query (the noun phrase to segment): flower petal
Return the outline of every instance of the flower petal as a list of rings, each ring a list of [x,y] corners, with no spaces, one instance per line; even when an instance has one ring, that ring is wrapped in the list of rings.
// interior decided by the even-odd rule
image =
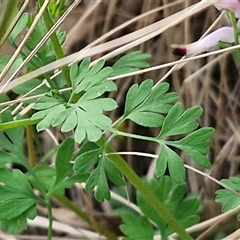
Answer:
[[[220,10],[222,9],[226,9],[231,11],[234,12],[236,17],[239,18],[240,18],[240,2],[237,0],[215,0],[214,3],[215,7]]]
[[[223,27],[211,33],[205,37],[197,41],[190,44],[184,45],[175,45],[177,44],[171,45],[173,49],[172,53],[175,55],[184,56],[193,56],[204,52],[208,52],[217,49],[219,41],[225,42],[228,43],[233,43],[234,41],[234,31],[232,27]]]

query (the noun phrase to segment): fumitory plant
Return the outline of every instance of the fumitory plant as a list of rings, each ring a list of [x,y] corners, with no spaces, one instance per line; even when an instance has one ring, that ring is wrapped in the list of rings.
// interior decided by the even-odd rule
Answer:
[[[215,0],[213,2],[216,8],[220,10],[226,10],[229,16],[231,26],[222,27],[216,30],[199,40],[195,42],[185,45],[172,44],[173,50],[173,54],[187,57],[192,56],[208,51],[212,51],[219,48],[224,47],[228,47],[232,45],[239,45],[240,21],[238,18],[240,17],[240,2],[237,0],[232,1],[222,0]],[[222,205],[222,209],[224,212],[235,209],[238,214],[237,216],[238,220],[240,219],[239,212],[239,201],[240,193],[239,185],[240,181],[239,177],[231,177],[228,179],[222,179],[221,182],[225,189],[220,189],[216,191],[216,202],[221,203]],[[239,48],[233,51],[238,64],[240,66],[240,53]]]
[[[212,164],[208,156],[214,129],[200,125],[199,119],[203,113],[203,108],[197,105],[185,108],[178,93],[171,90],[171,85],[165,81],[156,83],[151,79],[147,78],[133,84],[125,90],[122,107],[116,96],[120,88],[115,79],[149,69],[151,54],[136,50],[125,52],[138,44],[138,38],[130,34],[118,41],[114,40],[97,45],[97,41],[76,54],[65,56],[66,33],[59,28],[64,18],[78,4],[78,0],[68,6],[62,1],[55,0],[49,1],[37,0],[36,5],[37,15],[24,11],[24,4],[19,7],[18,1],[13,1],[12,7],[9,1],[4,1],[0,18],[0,46],[5,43],[15,50],[13,55],[0,55],[0,135],[0,224],[2,231],[16,234],[28,228],[29,221],[37,218],[39,206],[43,206],[46,210],[48,218],[47,238],[52,240],[54,215],[53,208],[57,200],[60,204],[69,209],[106,239],[119,239],[116,235],[68,197],[66,193],[80,184],[86,194],[92,194],[99,204],[107,200],[111,204],[113,200],[113,189],[124,192],[127,199],[129,184],[135,188],[135,200],[120,213],[121,221],[119,228],[124,240],[151,240],[156,238],[167,239],[174,237],[186,240],[194,239],[187,229],[199,223],[200,219],[199,213],[202,205],[199,195],[189,194],[185,168],[202,172],[184,164],[182,156],[186,156],[192,162],[202,169],[210,169]],[[238,44],[240,7],[240,1],[216,1],[211,2],[219,9],[227,10],[232,25],[220,28],[196,42],[183,45],[173,44],[173,54],[188,57],[219,48],[225,48]],[[223,204],[223,212],[239,206],[239,178],[232,177],[218,182],[224,189],[217,190],[216,202]],[[123,156],[127,154],[151,157],[155,159],[154,176],[148,179],[138,175]],[[115,144],[119,139],[130,140],[137,140],[157,146],[157,154],[150,154],[139,152],[119,152]],[[41,138],[46,133],[55,140],[56,146],[45,151]],[[155,135],[134,132],[127,128],[128,123],[147,129],[154,129]],[[238,48],[232,51],[240,64],[240,53]],[[112,52],[100,57],[95,56],[108,50]],[[114,118],[112,114],[118,110],[121,116]],[[139,31],[134,34],[140,33],[145,37],[146,31]],[[119,47],[126,40],[126,48]],[[22,76],[14,80],[20,72]],[[131,209],[133,203],[135,208]]]

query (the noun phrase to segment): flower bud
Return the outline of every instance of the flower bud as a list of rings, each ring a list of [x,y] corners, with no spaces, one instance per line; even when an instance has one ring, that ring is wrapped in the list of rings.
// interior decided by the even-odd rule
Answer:
[[[219,48],[218,44],[220,41],[228,43],[234,43],[234,31],[232,27],[223,27],[211,33],[205,37],[195,42],[185,45],[172,44],[171,46],[173,49],[172,53],[175,55],[182,56],[194,56],[204,52],[207,52],[215,50]]]

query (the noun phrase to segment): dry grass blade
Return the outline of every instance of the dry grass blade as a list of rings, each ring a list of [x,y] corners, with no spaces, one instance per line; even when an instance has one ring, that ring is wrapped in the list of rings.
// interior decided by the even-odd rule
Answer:
[[[40,41],[36,46],[26,58],[18,68],[11,76],[6,83],[5,83],[0,91],[0,92],[4,90],[4,89],[10,81],[16,77],[30,61],[38,51],[46,42],[51,36],[59,27],[65,19],[70,12],[79,4],[79,0],[75,0],[64,13],[59,19],[52,27],[45,36],[45,37],[40,40]],[[28,37],[30,36],[29,34]]]
[[[8,72],[10,68],[13,64],[17,58],[24,46],[30,36],[37,24],[46,8],[49,3],[49,1],[45,1],[43,5],[39,11],[34,19],[34,20],[29,30],[23,39],[14,53],[8,63],[3,70],[0,75],[0,82],[1,82]],[[7,85],[9,81],[7,81],[2,85],[4,86],[1,86],[0,92],[1,94]]]
[[[0,43],[0,49],[3,43],[4,43],[14,27],[17,23],[21,16],[23,12],[26,8],[29,2],[29,0],[28,0],[24,1],[24,2],[21,7],[17,14],[13,20],[11,24],[8,28],[3,37],[1,38]]]
[[[77,62],[85,58],[91,57],[97,54],[99,54],[117,47],[124,46],[119,50],[118,48],[115,53],[111,53],[106,57],[112,57],[138,45],[158,35],[167,29],[181,22],[185,19],[201,11],[211,5],[213,3],[209,3],[201,2],[176,13],[153,24],[136,31],[125,36],[119,38],[96,46],[89,49],[78,52],[56,61],[34,71],[30,73],[16,79],[7,85],[5,84],[2,92],[6,92],[15,87],[19,85],[37,77],[38,76],[61,67],[69,64],[73,62]]]

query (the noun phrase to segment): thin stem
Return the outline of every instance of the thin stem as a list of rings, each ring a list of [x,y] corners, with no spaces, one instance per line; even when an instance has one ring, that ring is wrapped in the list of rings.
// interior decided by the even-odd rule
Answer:
[[[126,137],[131,138],[142,140],[147,141],[159,142],[160,141],[155,138],[146,136],[144,136],[135,134],[124,132],[117,130],[115,131],[114,132],[115,136],[117,135]]]
[[[60,43],[55,32],[54,32],[50,38],[53,48],[58,59],[60,59],[64,57],[64,54]],[[43,14],[43,18],[46,26],[49,31],[53,25],[53,22],[50,16],[48,9],[46,9]],[[69,69],[68,66],[63,66],[61,69],[67,85],[69,87],[71,86],[71,82],[69,73]],[[40,7],[41,6],[42,6],[44,2],[44,0],[39,0]]]
[[[29,161],[31,167],[37,166],[36,165],[35,148],[34,145],[34,139],[33,126],[29,125],[26,125],[26,133],[27,145]]]
[[[239,40],[238,38],[239,34],[238,30],[237,23],[235,15],[236,14],[230,11],[228,11],[228,14],[230,18],[232,25],[232,26],[234,30],[234,45],[239,45]],[[240,53],[239,49],[235,49],[233,52],[238,63],[240,66]]]
[[[51,200],[49,196],[47,196],[45,200],[46,200],[46,203],[48,215],[48,219],[49,223],[47,233],[47,240],[51,240],[52,238],[52,225],[53,221],[52,210]]]
[[[4,1],[1,3],[2,5],[0,19],[0,48],[4,42],[6,38],[6,37],[5,33],[7,32],[10,25],[12,21],[15,16],[17,10],[18,0],[13,0],[9,1]]]
[[[110,157],[110,158],[115,164],[131,183],[144,197],[147,201],[154,209],[159,215],[161,217],[170,225],[179,236],[181,239],[188,240],[193,240],[193,239],[185,230],[182,226],[173,216],[163,204],[149,188],[141,179],[126,162],[121,156],[117,155],[113,155],[108,157]],[[108,145],[106,148],[106,153],[112,152],[116,152],[114,148],[112,146]],[[103,137],[96,143],[100,146],[104,146],[106,141]]]
[[[0,124],[0,130],[4,130],[13,128],[18,127],[30,125],[33,125],[38,123],[43,119],[39,119],[33,120],[31,118],[27,118],[27,119],[16,120],[3,123]]]
[[[110,232],[103,226],[97,222],[95,221],[93,226],[92,221],[89,215],[87,214],[83,211],[77,206],[67,198],[64,196],[55,194],[54,197],[62,204],[67,208],[71,210],[73,212],[80,218],[86,222],[92,227],[96,226],[98,231],[100,234],[104,235],[110,240],[117,240],[117,237]]]

